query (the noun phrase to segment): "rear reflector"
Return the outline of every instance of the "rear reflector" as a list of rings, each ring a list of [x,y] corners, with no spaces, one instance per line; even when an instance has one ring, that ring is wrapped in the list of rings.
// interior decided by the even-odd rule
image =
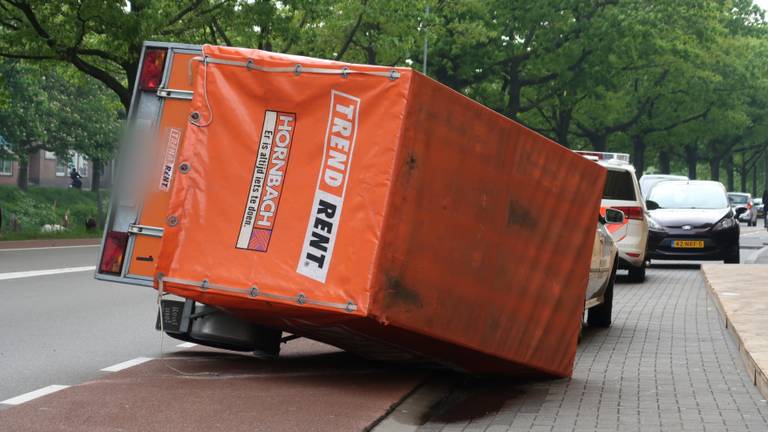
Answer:
[[[109,231],[106,236],[99,268],[99,272],[105,274],[112,274],[117,275],[121,274],[122,266],[127,245],[128,237],[128,233],[123,232]]]
[[[636,206],[630,207],[611,207],[615,209],[622,211],[627,219],[643,220],[644,212],[642,207]]]
[[[162,80],[167,50],[160,48],[150,48],[145,51],[139,80],[139,86],[142,91],[154,91],[158,89]]]
[[[632,253],[628,252],[627,254],[628,256],[636,258],[640,256],[640,254],[638,253]]]

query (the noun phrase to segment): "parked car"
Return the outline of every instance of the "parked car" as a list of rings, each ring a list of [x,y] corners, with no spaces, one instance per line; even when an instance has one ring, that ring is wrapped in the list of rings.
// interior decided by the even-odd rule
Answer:
[[[753,198],[753,202],[756,209],[758,219],[759,218],[763,218],[765,217],[765,213],[764,204],[762,198]]]
[[[745,206],[733,210],[729,203],[725,188],[721,183],[714,181],[665,181],[652,189],[646,203],[650,216],[648,248],[649,259],[673,260],[722,260],[726,263],[740,263],[739,245],[740,227],[736,217],[746,211]]]
[[[613,209],[604,209],[605,216],[600,216],[594,241],[585,305],[587,312],[587,325],[597,327],[609,327],[611,322],[613,290],[618,263],[618,249],[614,240],[607,227],[624,224],[625,215],[620,211]]]
[[[689,180],[689,178],[685,176],[664,174],[651,174],[647,175],[643,175],[639,180],[639,183],[642,195],[646,198],[651,189],[657,184],[663,181],[674,180]]]
[[[739,215],[738,220],[741,222],[746,222],[750,226],[757,226],[757,210],[754,204],[751,194],[740,192],[732,192],[727,194],[731,206],[734,210],[738,208],[747,208],[744,212]]]
[[[608,228],[617,244],[619,251],[619,261],[618,268],[629,270],[629,281],[640,282],[645,281],[646,263],[646,245],[648,237],[648,226],[646,210],[634,168],[629,162],[629,155],[621,153],[585,152],[577,152],[597,162],[608,170],[601,207],[621,210],[625,216],[624,224],[618,225],[612,225]]]

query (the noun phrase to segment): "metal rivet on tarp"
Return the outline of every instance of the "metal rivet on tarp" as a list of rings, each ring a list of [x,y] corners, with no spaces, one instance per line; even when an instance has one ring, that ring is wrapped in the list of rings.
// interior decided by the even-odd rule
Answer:
[[[208,279],[204,279],[201,283],[201,286],[200,286],[202,290],[207,290],[209,286],[209,282]]]
[[[297,303],[301,305],[305,304],[306,302],[306,296],[302,293],[297,296]]]
[[[398,71],[394,69],[390,70],[389,79],[394,81],[395,80],[400,77],[400,75]]]
[[[249,58],[247,61],[245,66],[247,70],[256,69],[255,62],[254,63],[253,59]]]
[[[302,69],[302,68],[301,64],[296,64],[294,68],[294,74],[298,76],[301,75]]]
[[[257,287],[253,286],[255,287],[251,287],[249,292],[249,296],[253,297],[257,297],[259,295],[259,291]]]
[[[178,224],[179,221],[177,217],[175,216],[170,216],[167,218],[167,222],[169,226],[174,227]]]
[[[199,112],[195,111],[194,111],[190,113],[190,122],[194,123],[192,124],[197,124],[201,117]]]
[[[351,301],[349,301],[346,306],[345,309],[347,312],[352,312],[356,310],[356,305]]]
[[[186,162],[182,162],[179,166],[179,171],[183,174],[185,174],[189,172],[191,168],[190,164]]]
[[[349,73],[350,69],[346,66],[344,66],[341,71],[341,75],[343,78],[347,78],[349,75]]]

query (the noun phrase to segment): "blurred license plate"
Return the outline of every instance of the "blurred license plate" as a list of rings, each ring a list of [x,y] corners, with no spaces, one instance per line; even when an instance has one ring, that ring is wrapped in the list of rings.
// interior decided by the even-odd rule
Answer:
[[[672,243],[674,248],[704,248],[704,240],[676,240]]]

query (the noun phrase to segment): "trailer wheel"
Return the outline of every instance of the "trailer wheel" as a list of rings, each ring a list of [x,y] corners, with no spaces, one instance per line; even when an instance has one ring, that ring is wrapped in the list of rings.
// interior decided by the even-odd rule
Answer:
[[[616,266],[614,265],[608,286],[606,288],[604,295],[603,303],[597,306],[590,308],[587,313],[587,322],[590,327],[597,327],[608,328],[611,324],[613,295],[616,271]]]

